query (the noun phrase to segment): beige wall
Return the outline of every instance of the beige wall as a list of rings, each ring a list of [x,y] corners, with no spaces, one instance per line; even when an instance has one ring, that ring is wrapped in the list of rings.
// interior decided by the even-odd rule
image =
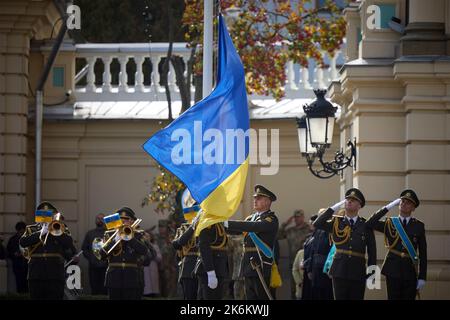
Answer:
[[[27,149],[27,123],[29,90],[28,77],[30,61],[30,39],[40,39],[49,35],[53,23],[60,17],[52,1],[37,1],[16,0],[16,1],[0,1],[0,59],[0,234],[9,232],[11,226],[15,224],[18,220],[22,220],[26,210],[27,200],[26,183],[27,167],[26,163]],[[0,261],[0,293],[6,290],[4,261]]]
[[[333,84],[330,89],[331,98],[342,105],[343,111],[340,121],[341,136],[353,136],[357,138],[358,152],[358,167],[356,172],[348,172],[341,183],[347,187],[353,185],[362,189],[368,201],[363,214],[372,212],[399,196],[402,189],[409,188],[416,190],[421,200],[421,204],[414,215],[425,223],[426,227],[428,248],[428,282],[422,294],[423,299],[450,299],[450,293],[450,160],[450,116],[449,97],[450,64],[448,60],[423,55],[423,48],[429,44],[424,39],[415,52],[413,46],[408,46],[409,54],[415,54],[414,57],[400,57],[397,50],[395,55],[381,49],[387,46],[398,47],[403,39],[397,39],[388,31],[381,33],[365,30],[360,47],[360,52],[366,61],[351,61],[346,64],[341,72],[340,80]],[[446,8],[444,1],[435,1],[429,11],[423,9],[424,1],[411,1],[410,18],[422,22],[421,28],[441,20]],[[381,235],[377,235],[378,257],[383,258],[386,252]],[[371,298],[385,297],[384,292],[373,291],[367,296]],[[375,54],[371,45],[374,40],[383,43]],[[364,8],[378,1],[363,1],[360,8]],[[397,0],[397,8],[402,8],[402,2]],[[387,215],[399,214],[394,210]]]

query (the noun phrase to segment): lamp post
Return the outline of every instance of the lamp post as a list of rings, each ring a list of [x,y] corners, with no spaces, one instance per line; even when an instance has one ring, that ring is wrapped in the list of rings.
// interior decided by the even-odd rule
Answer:
[[[312,103],[303,107],[305,114],[302,118],[297,118],[298,134],[301,155],[307,159],[308,167],[312,174],[319,178],[325,179],[330,178],[337,174],[342,172],[345,168],[350,166],[356,169],[356,138],[352,144],[349,140],[346,146],[350,146],[350,153],[348,156],[344,154],[343,150],[336,152],[333,161],[329,162],[324,161],[324,155],[327,149],[331,146],[335,121],[335,115],[337,108],[330,102],[325,99],[326,90],[313,90],[317,98]],[[318,169],[314,169],[314,163],[317,158],[321,167]]]

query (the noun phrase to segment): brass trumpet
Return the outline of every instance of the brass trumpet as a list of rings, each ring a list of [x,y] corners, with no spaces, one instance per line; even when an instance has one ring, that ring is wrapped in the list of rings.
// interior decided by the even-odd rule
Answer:
[[[57,213],[54,218],[52,222],[50,223],[48,227],[48,231],[45,237],[43,244],[45,245],[48,238],[48,235],[51,234],[54,236],[60,236],[64,233],[66,228],[64,223],[62,223],[61,214],[59,213]]]
[[[134,221],[132,225],[128,226],[129,225],[124,225],[118,228],[101,246],[102,250],[108,254],[109,256],[117,246],[122,240],[127,241],[131,240],[134,237],[135,231],[137,227],[142,221],[142,219],[136,219],[138,220]],[[115,239],[118,234],[120,238],[121,239],[112,244],[111,247],[107,250],[107,246]]]

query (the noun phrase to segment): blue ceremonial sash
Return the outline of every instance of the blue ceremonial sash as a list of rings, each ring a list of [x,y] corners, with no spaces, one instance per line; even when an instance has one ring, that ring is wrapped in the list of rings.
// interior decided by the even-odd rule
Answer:
[[[266,257],[272,259],[273,257],[273,252],[270,247],[266,244],[253,232],[249,232],[249,235],[254,243],[261,251]]]
[[[418,262],[418,257],[416,252],[412,244],[403,227],[400,221],[399,217],[391,217],[393,224],[399,235],[401,239],[403,244],[407,250],[410,256],[414,263]]]
[[[273,257],[273,252],[270,247],[266,244],[257,236],[255,232],[249,232],[248,234],[257,248],[259,248],[266,257],[272,259]],[[251,219],[250,221],[254,222],[257,217],[255,214]]]
[[[333,244],[330,250],[323,268],[323,273],[329,274],[328,273],[331,267],[336,250],[336,248],[335,244]]]

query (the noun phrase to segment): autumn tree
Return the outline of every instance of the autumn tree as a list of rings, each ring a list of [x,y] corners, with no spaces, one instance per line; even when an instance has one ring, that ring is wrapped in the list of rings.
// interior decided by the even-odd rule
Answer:
[[[306,68],[309,59],[313,59],[320,66],[324,67],[323,52],[333,56],[342,44],[345,33],[345,27],[346,23],[342,15],[341,10],[333,1],[325,1],[323,7],[314,7],[315,1],[307,0],[292,1],[286,0],[222,0],[218,4],[222,13],[226,19],[230,35],[243,63],[246,75],[247,90],[249,94],[271,95],[278,100],[282,99],[284,95],[284,85],[286,81],[286,63],[290,60]],[[196,100],[198,100],[201,86],[202,65],[203,17],[203,0],[185,0],[185,7],[182,19],[182,25],[186,30],[185,38],[191,51],[191,55],[187,63],[187,76],[184,75],[184,63],[181,58],[169,52],[166,62],[173,64],[176,74],[177,83],[182,97],[182,113],[190,106],[190,86],[194,77],[196,85]],[[155,179],[148,199],[157,203],[158,208],[167,208],[171,207],[177,193],[182,186],[178,180],[165,180],[171,174],[163,170]]]

